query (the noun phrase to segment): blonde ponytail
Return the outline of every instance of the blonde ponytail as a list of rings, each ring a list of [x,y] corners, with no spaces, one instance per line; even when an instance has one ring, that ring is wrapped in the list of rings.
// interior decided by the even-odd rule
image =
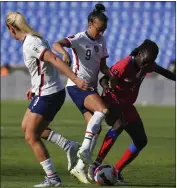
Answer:
[[[16,29],[22,32],[30,34],[34,36],[36,36],[40,38],[41,38],[41,35],[28,25],[24,17],[21,13],[17,12],[10,12],[6,17],[6,22],[7,26],[10,25],[14,27]]]

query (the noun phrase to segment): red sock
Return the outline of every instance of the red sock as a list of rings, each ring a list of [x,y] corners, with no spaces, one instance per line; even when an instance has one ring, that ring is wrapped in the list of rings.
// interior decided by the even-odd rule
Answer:
[[[115,141],[119,135],[120,133],[121,135],[122,130],[116,130],[112,128],[107,132],[107,133],[105,137],[102,145],[98,155],[95,162],[98,164],[101,164],[104,159],[108,153],[115,142]]]
[[[100,150],[97,157],[96,162],[99,162],[101,164],[104,159],[111,148],[115,141],[112,137],[106,136],[104,140]]]
[[[133,160],[134,160],[139,153],[140,152],[133,152],[128,148],[124,153],[122,157],[121,156],[120,160],[118,160],[114,167],[119,171],[120,171],[128,164]]]

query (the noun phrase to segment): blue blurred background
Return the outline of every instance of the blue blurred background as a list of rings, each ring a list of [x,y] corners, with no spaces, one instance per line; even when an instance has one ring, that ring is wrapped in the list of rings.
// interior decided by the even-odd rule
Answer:
[[[107,10],[106,14],[109,18],[108,28],[105,34],[107,42],[107,46],[110,57],[107,61],[108,65],[110,66],[120,59],[127,55],[137,46],[147,38],[156,42],[160,48],[160,52],[156,62],[166,68],[172,60],[176,60],[176,46],[175,37],[176,27],[175,14],[176,2],[99,2],[104,4]],[[98,2],[1,2],[1,65],[9,64],[14,65],[23,65],[23,59],[21,42],[13,40],[7,31],[5,24],[5,17],[8,12],[14,11],[18,11],[25,15],[28,22],[35,30],[39,32],[48,40],[50,44],[65,37],[87,29],[87,15],[94,9],[94,5]]]

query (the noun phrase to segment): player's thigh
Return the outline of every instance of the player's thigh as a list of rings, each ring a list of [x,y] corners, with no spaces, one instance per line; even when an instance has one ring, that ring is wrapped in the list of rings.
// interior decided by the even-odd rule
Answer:
[[[49,124],[53,119],[57,113],[60,109],[64,102],[65,98],[65,90],[62,90],[58,92],[50,95],[44,96],[34,96],[29,106],[28,107],[30,111],[28,117],[29,115],[29,119],[28,124],[26,127],[26,132],[28,129],[28,132],[34,132],[39,135],[47,128]]]
[[[39,136],[40,136],[45,129],[49,126],[50,122],[50,121],[45,120],[43,116],[39,114],[31,112],[29,112],[28,118],[29,116],[28,122],[26,126],[26,133],[35,134]]]
[[[30,110],[31,109],[27,109],[25,113],[24,117],[22,121],[22,129],[25,133],[27,128],[28,131],[33,129],[33,124],[34,126],[34,130],[37,129],[39,130],[37,131],[39,135],[43,133],[44,130],[46,130],[46,128],[50,130],[51,129],[47,128],[49,126],[50,122],[45,120],[44,119],[41,115],[37,114],[33,114]],[[30,127],[32,129],[29,129],[29,125]]]
[[[126,124],[133,124],[139,120],[141,120],[140,116],[136,109],[134,105],[130,104],[131,105],[120,104],[122,112],[123,112],[123,114]]]
[[[125,131],[128,133],[134,142],[139,144],[140,143],[145,144],[146,141],[147,143],[147,139],[143,123],[139,114],[136,109],[134,105],[130,105],[128,106],[124,106],[122,107],[124,116],[126,123]]]
[[[27,108],[26,112],[25,113],[21,124],[23,132],[24,131],[25,132],[26,131],[26,127],[28,123],[29,119],[30,109]]]
[[[107,111],[107,108],[102,99],[99,95],[100,94],[95,93],[95,94],[88,95],[85,99],[84,102],[84,106],[89,110],[93,112],[98,111],[105,113],[107,113],[108,109]]]

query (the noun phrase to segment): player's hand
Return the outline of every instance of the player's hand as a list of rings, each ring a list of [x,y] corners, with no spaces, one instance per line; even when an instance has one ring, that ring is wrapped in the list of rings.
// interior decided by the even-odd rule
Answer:
[[[33,95],[32,93],[32,89],[31,88],[27,90],[26,95],[27,100],[31,100]]]
[[[102,95],[105,96],[109,93],[111,92],[111,88],[107,87],[108,88],[103,88]]]
[[[63,59],[64,63],[66,63],[70,68],[71,64],[71,61],[72,63],[70,56],[68,52],[67,52],[63,55]]]
[[[78,88],[82,89],[83,90],[89,90],[88,83],[86,80],[83,80],[77,77],[75,80],[76,81],[74,81]]]

